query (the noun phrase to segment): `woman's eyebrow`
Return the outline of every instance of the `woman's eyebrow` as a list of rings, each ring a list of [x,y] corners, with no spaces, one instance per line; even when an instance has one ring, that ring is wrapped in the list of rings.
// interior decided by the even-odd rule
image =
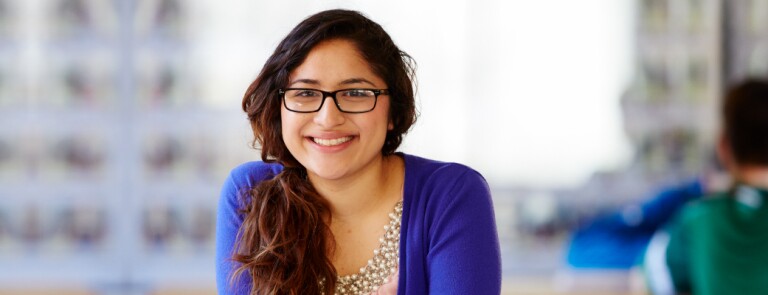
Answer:
[[[299,83],[309,84],[312,85],[318,85],[320,84],[318,80],[310,79],[298,79],[293,81],[292,81],[287,85],[290,86]]]
[[[372,82],[366,79],[362,78],[350,78],[344,80],[337,84],[340,85],[348,85],[352,84],[363,83],[368,84],[375,87],[376,85]],[[298,83],[301,83],[313,85],[320,85],[320,81],[313,79],[297,79],[292,81],[287,85],[291,86]]]
[[[370,81],[366,79],[362,78],[351,78],[349,79],[344,80],[338,84],[341,85],[345,85],[361,83],[365,83],[375,87],[376,85]]]

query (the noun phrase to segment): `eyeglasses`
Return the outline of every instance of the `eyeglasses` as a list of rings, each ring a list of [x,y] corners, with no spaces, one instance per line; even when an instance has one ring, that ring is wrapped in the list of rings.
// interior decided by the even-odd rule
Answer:
[[[343,89],[330,92],[315,89],[303,88],[288,88],[278,90],[279,95],[281,96],[285,107],[290,111],[301,113],[310,113],[319,111],[322,107],[326,97],[332,97],[335,104],[340,111],[346,113],[363,113],[371,111],[375,108],[378,96],[381,95],[388,95],[388,89]]]

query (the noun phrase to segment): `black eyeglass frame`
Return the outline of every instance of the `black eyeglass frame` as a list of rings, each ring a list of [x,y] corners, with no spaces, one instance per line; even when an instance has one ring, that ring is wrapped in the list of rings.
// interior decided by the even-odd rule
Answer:
[[[345,113],[349,113],[353,114],[360,113],[366,113],[374,110],[377,104],[379,95],[389,95],[389,89],[379,89],[357,88],[353,88],[341,89],[330,92],[325,91],[317,89],[309,88],[282,88],[277,90],[280,98],[283,102],[283,104],[288,111],[299,113],[311,113],[318,112],[322,107],[327,97],[332,97],[335,105],[340,112]],[[370,91],[374,93],[374,102],[373,106],[369,109],[364,111],[346,111],[342,109],[339,105],[336,95],[337,93],[351,90]],[[308,111],[299,111],[293,110],[289,108],[285,99],[285,93],[290,90],[307,90],[320,92],[323,96],[321,102],[319,106],[316,110]]]

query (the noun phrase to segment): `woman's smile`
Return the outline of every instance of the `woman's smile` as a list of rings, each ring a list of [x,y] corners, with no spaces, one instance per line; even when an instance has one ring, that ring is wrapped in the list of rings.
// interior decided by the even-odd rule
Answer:
[[[319,145],[327,147],[333,146],[337,146],[348,142],[354,138],[351,136],[346,136],[344,137],[326,139],[313,137],[311,138],[313,142]]]

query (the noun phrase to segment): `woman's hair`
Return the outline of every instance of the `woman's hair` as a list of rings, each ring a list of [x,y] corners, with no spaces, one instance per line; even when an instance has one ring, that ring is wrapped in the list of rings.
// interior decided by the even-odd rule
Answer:
[[[381,26],[355,11],[341,10],[328,10],[310,16],[293,29],[277,47],[244,95],[242,106],[248,116],[254,135],[253,146],[261,149],[261,156],[264,162],[278,162],[284,169],[272,179],[262,182],[243,196],[242,212],[244,220],[239,232],[233,260],[240,264],[231,279],[245,274],[253,279],[252,294],[317,294],[322,291],[330,295],[335,288],[337,274],[330,258],[336,245],[329,227],[331,219],[329,205],[317,192],[307,178],[305,169],[290,153],[283,140],[281,130],[281,101],[277,89],[286,87],[291,72],[301,64],[312,49],[322,42],[334,39],[351,41],[375,73],[387,83],[390,101],[389,118],[393,128],[387,132],[385,142],[381,150],[383,155],[393,154],[400,144],[403,136],[417,119],[414,98],[414,65],[411,58],[397,47]]]
[[[724,129],[727,141],[736,162],[741,165],[751,165],[768,166],[768,81],[754,79],[750,79],[733,86],[726,95],[723,105],[722,112]]]

